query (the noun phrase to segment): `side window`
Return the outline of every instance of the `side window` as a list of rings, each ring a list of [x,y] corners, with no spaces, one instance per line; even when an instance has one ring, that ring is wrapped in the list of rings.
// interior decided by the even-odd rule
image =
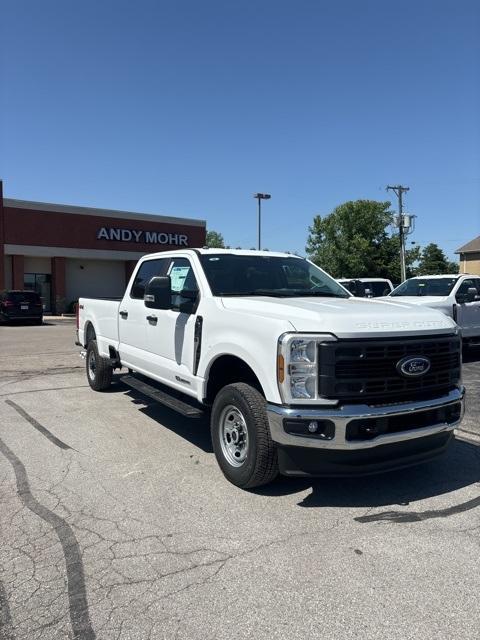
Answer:
[[[152,277],[165,275],[165,272],[169,263],[169,259],[167,258],[148,260],[142,263],[136,275],[130,291],[130,297],[136,299],[141,299],[143,300],[145,292],[145,287]]]
[[[457,294],[465,294],[467,293],[469,288],[474,287],[476,287],[476,282],[472,279],[467,279],[469,280],[464,280],[458,289]]]
[[[459,287],[456,296],[457,302],[462,303],[466,301],[465,297],[468,292],[468,288],[475,288],[477,292],[477,295],[474,301],[477,302],[480,298],[480,278],[470,278],[463,281]]]
[[[188,300],[194,300],[198,295],[198,285],[191,264],[187,258],[175,258],[171,260],[168,272],[171,278],[172,298],[172,304],[174,308],[178,308],[183,301]]]

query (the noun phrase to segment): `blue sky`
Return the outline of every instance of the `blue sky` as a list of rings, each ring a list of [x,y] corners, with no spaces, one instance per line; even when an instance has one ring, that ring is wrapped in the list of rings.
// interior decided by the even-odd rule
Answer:
[[[252,193],[267,190],[273,198],[263,206],[263,245],[271,249],[304,251],[308,227],[316,213],[326,214],[343,201],[360,198],[386,200],[385,185],[401,183],[410,186],[405,209],[419,216],[413,240],[423,244],[436,241],[448,254],[480,233],[480,4],[475,0],[357,0],[202,0],[111,0],[74,2],[70,0],[18,0],[1,6],[0,171],[7,197],[205,218],[209,228],[221,231],[229,245],[247,247],[256,245],[256,205]]]

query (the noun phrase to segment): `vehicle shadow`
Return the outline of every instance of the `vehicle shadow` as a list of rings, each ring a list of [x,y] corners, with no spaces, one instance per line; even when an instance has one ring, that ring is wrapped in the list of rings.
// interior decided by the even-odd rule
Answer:
[[[6,322],[0,322],[0,328],[19,328],[28,326],[32,327],[37,326],[55,326],[55,324],[51,322],[43,321],[41,325],[34,321],[26,319],[27,320],[13,320]]]
[[[320,507],[360,507],[364,508],[394,505],[406,505],[413,502],[452,492],[471,485],[480,482],[480,445],[456,438],[447,453],[431,462],[401,470],[368,476],[353,478],[333,478],[301,479],[279,477],[275,483],[254,491],[263,495],[279,496],[303,492],[311,487],[311,492],[297,504],[304,508]],[[480,506],[480,494],[477,502],[474,506]]]
[[[155,401],[150,399],[137,391],[123,384],[120,380],[121,374],[114,375],[114,383],[111,387],[111,392],[127,391],[126,395],[131,399],[133,403],[139,405],[139,411],[159,424],[163,428],[168,429],[207,453],[213,453],[209,424],[209,414],[207,413],[202,418],[191,418],[185,417]]]
[[[301,493],[311,488],[311,492],[299,501],[298,506],[305,508],[320,507],[355,507],[364,508],[397,505],[408,505],[409,503],[449,493],[480,482],[480,445],[456,437],[446,454],[428,463],[406,469],[368,476],[353,478],[319,478],[311,479],[280,476],[271,484],[250,491],[255,494],[276,497]],[[120,378],[122,374],[115,374],[111,392],[125,392],[138,407],[142,413],[158,423],[161,428],[166,428],[207,453],[213,453],[209,425],[209,415],[196,419],[184,417],[121,383]],[[480,495],[477,503],[472,506],[480,506]],[[465,508],[473,508],[470,504]]]

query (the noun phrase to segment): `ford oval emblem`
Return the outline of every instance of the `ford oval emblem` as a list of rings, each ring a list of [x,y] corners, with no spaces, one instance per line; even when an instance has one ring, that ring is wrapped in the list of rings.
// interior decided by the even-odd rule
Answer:
[[[421,356],[414,357],[408,356],[399,361],[396,366],[398,372],[405,377],[419,377],[426,374],[430,370],[431,364],[430,360],[428,358]]]

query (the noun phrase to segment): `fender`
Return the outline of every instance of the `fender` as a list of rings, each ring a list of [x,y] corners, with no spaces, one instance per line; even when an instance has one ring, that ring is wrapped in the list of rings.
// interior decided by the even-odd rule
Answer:
[[[275,360],[271,361],[271,358],[262,358],[258,349],[253,356],[253,352],[248,350],[243,346],[230,342],[222,342],[210,347],[201,357],[200,362],[198,375],[204,379],[199,387],[199,398],[200,402],[206,396],[206,392],[210,370],[214,363],[222,356],[233,356],[238,358],[250,367],[257,377],[263,389],[267,401],[274,403],[281,403],[281,400],[277,384]]]

